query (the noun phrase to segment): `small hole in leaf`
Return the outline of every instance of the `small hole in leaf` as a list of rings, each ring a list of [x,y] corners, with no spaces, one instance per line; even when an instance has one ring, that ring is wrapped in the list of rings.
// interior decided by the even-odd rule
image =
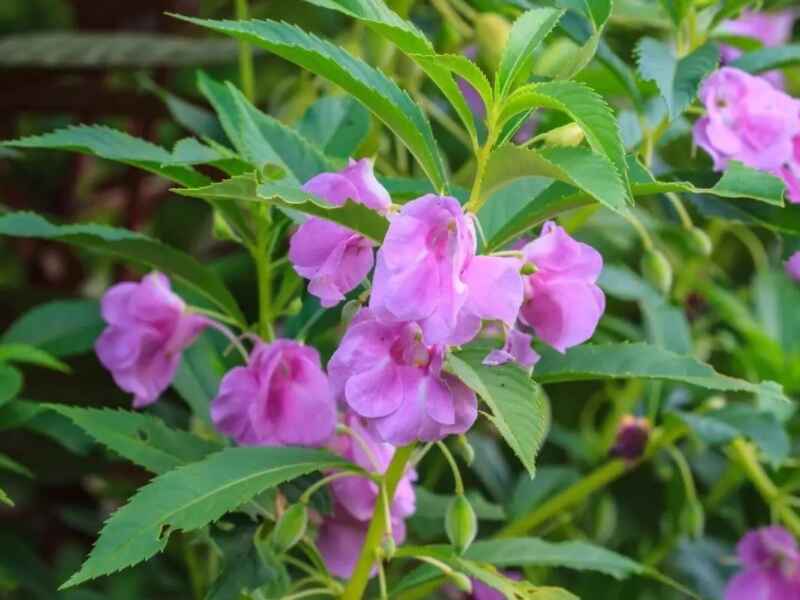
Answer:
[[[161,525],[159,533],[159,540],[166,541],[170,536],[173,529],[171,525],[167,523]]]
[[[136,432],[138,438],[143,441],[148,441],[149,439],[149,435],[145,430],[141,429],[140,429]]]

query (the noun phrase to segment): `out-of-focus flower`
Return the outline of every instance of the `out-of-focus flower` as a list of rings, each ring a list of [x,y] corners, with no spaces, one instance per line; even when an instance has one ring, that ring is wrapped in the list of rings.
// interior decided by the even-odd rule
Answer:
[[[786,261],[785,266],[786,271],[789,276],[796,281],[800,282],[800,251],[796,252]]]
[[[111,373],[117,385],[122,389],[134,395],[133,407],[140,408],[154,403],[170,384],[180,363],[182,351],[192,343],[209,322],[205,317],[190,313],[182,299],[172,292],[168,278],[161,273],[155,272],[146,276],[138,283],[129,282],[117,284],[109,289],[103,297],[101,307],[102,317],[109,324],[97,340],[95,348],[100,361]]]
[[[769,172],[783,179],[788,186],[790,200],[800,202],[800,106],[800,102],[772,86],[764,80],[733,68],[725,67],[712,74],[704,83],[700,92],[700,98],[707,108],[707,115],[696,122],[694,128],[694,138],[696,143],[712,156],[715,170],[724,170],[730,160],[739,161],[750,167]]]
[[[350,577],[359,555],[372,516],[379,492],[378,486],[369,479],[354,476],[338,479],[331,484],[334,502],[333,513],[325,517],[320,528],[317,545],[328,568],[334,575],[344,578]],[[390,462],[395,450],[393,446],[379,441],[362,425],[360,418],[350,413],[343,420],[354,435],[338,435],[333,444],[333,450],[368,471],[375,473],[384,473]],[[398,545],[405,540],[405,519],[415,512],[415,494],[412,483],[416,478],[416,473],[409,469],[400,480],[390,510],[392,536]]]
[[[447,597],[456,600],[505,600],[505,595],[498,590],[490,586],[475,578],[469,578],[472,585],[472,593],[466,594],[460,591],[450,584],[443,587],[443,591],[446,593]],[[504,571],[503,575],[513,580],[518,581],[522,580],[522,574],[516,571],[511,570],[509,571]]]
[[[645,418],[638,418],[627,414],[621,421],[616,436],[615,443],[611,450],[612,455],[631,462],[635,461],[642,457],[647,445],[651,431],[651,427],[649,421]]]
[[[778,526],[771,526],[748,532],[737,545],[737,554],[743,569],[728,583],[725,592],[725,600],[800,600],[800,551],[794,538],[788,531]]]
[[[530,370],[540,358],[538,353],[531,347],[532,336],[521,331],[513,327],[506,335],[506,339],[503,348],[492,350],[483,361],[484,365],[495,366],[514,361],[520,365]]]
[[[300,226],[290,240],[289,259],[299,275],[310,280],[309,292],[319,298],[323,306],[330,307],[338,303],[367,276],[373,265],[373,243],[363,236],[335,223],[320,218],[310,218]],[[392,201],[387,191],[376,179],[371,162],[367,159],[356,161],[351,160],[349,166],[337,173],[323,173],[312,178],[303,186],[303,190],[320,197],[337,206],[343,206],[348,199],[382,213],[387,211]]]
[[[259,343],[250,355],[247,365],[232,369],[222,380],[218,394],[211,404],[211,417],[217,429],[243,445],[281,446],[285,445],[322,446],[330,440],[334,432],[336,421],[335,405],[326,376],[321,367],[317,351],[292,340],[277,340],[268,344]]]
[[[774,12],[743,11],[738,19],[725,21],[721,28],[727,33],[731,35],[746,37],[758,40],[766,47],[776,47],[787,43],[791,38],[794,21],[797,17],[797,11],[792,9]],[[720,45],[721,56],[724,64],[729,64],[741,56],[742,51],[732,46],[725,44]],[[782,89],[784,84],[782,71],[774,70],[761,75],[775,86]]]
[[[439,440],[447,435],[465,433],[477,418],[477,400],[475,394],[460,381],[442,371],[444,347],[424,344],[420,327],[414,322],[387,323],[378,320],[370,309],[363,309],[354,319],[328,365],[332,389],[337,397],[364,419],[381,440],[396,445],[403,445],[419,440],[430,441]]]
[[[427,344],[464,344],[476,336],[482,319],[499,319],[512,326],[522,299],[522,285],[518,260],[501,257],[477,256],[474,224],[470,215],[465,215],[457,199],[428,194],[405,205],[400,213],[392,217],[390,226],[378,255],[370,306],[377,318],[387,322],[418,322]]]
[[[591,337],[605,309],[605,296],[596,283],[603,266],[602,256],[593,247],[575,240],[553,222],[548,222],[543,225],[541,235],[522,249],[525,261],[535,266],[535,272],[525,278],[525,298],[520,313],[521,320],[532,327],[538,337],[560,352],[565,352],[567,348],[583,343]]]

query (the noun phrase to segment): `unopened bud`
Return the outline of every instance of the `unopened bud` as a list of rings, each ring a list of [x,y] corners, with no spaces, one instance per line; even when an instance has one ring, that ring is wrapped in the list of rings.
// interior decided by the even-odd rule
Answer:
[[[392,560],[397,549],[395,539],[390,535],[386,535],[383,541],[382,546],[382,551],[386,561]]]
[[[488,71],[495,72],[499,66],[501,58],[509,37],[511,25],[505,18],[497,14],[486,12],[478,15],[475,21],[475,36],[478,47],[478,54],[480,61]]]
[[[534,274],[537,270],[536,266],[531,263],[527,262],[523,264],[520,270],[520,273],[525,276]]]
[[[357,300],[349,300],[343,305],[341,313],[341,321],[343,325],[348,326],[353,319],[361,308],[362,306],[361,302]]]
[[[445,522],[445,527],[448,538],[458,554],[463,554],[468,548],[474,540],[477,534],[477,519],[473,509],[468,499],[462,495],[457,495],[451,502],[446,515]]]
[[[669,293],[673,282],[673,271],[669,262],[663,253],[654,249],[652,249],[645,252],[641,260],[641,269],[643,277],[665,295]]]
[[[543,142],[545,146],[552,146],[571,147],[579,145],[584,140],[584,130],[576,123],[569,123],[569,124],[556,128],[546,133],[543,137]]]
[[[449,576],[450,579],[457,588],[467,594],[471,594],[473,589],[472,587],[472,583],[469,577],[468,577],[462,573],[456,572],[452,572]]]
[[[612,448],[611,453],[612,455],[630,462],[634,462],[642,457],[647,445],[651,431],[650,422],[645,418],[638,418],[627,414],[621,421],[617,432],[615,444]]]
[[[466,437],[466,436],[460,434],[457,438],[457,449],[467,465],[471,466],[473,462],[475,457],[475,453],[473,448]]]
[[[308,514],[306,505],[302,503],[296,503],[288,508],[276,524],[271,537],[273,546],[277,552],[282,553],[287,551],[300,541],[305,534],[308,520]]]
[[[284,314],[288,316],[293,316],[298,314],[301,312],[303,305],[302,298],[294,298],[289,304],[284,311]]]
[[[709,236],[702,230],[696,227],[692,227],[688,232],[688,242],[692,251],[702,257],[707,257],[711,255],[713,250],[713,245]]]

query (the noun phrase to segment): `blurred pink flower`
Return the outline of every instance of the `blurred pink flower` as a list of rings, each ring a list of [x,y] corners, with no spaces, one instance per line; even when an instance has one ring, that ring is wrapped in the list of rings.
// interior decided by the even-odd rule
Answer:
[[[460,381],[442,371],[444,347],[424,344],[421,328],[415,322],[387,323],[378,320],[370,309],[362,309],[354,319],[328,365],[332,389],[336,397],[342,400],[356,413],[365,419],[370,429],[383,441],[397,445],[404,445],[418,440],[429,441],[439,440],[447,435],[463,433],[473,424],[477,416],[477,402],[475,394]]]
[[[536,272],[525,278],[525,298],[520,313],[521,320],[532,327],[538,337],[560,352],[565,352],[567,348],[583,343],[591,337],[605,309],[605,296],[596,283],[603,266],[602,256],[593,247],[575,240],[553,222],[546,222],[538,239],[527,244],[522,250],[525,260],[535,266]]]
[[[224,376],[217,395],[211,405],[211,418],[218,430],[243,445],[281,446],[285,445],[322,446],[330,440],[336,425],[336,410],[325,373],[322,371],[317,351],[292,340],[277,340],[269,344],[259,343],[251,354],[246,366],[234,368]]]
[[[327,220],[312,217],[300,226],[290,240],[289,259],[299,276],[310,280],[309,292],[318,297],[324,307],[334,306],[338,303],[367,276],[373,265],[373,242],[347,228]],[[337,206],[343,206],[348,199],[382,213],[387,211],[392,201],[387,191],[375,178],[371,162],[367,158],[357,161],[351,160],[348,167],[336,173],[323,173],[312,178],[303,186],[303,190],[320,197]]]
[[[748,532],[737,545],[737,554],[743,569],[729,581],[725,591],[725,600],[800,600],[800,552],[793,536],[780,526],[771,526]]]
[[[800,282],[800,251],[796,252],[786,261],[785,266],[786,271],[789,276],[796,281]]]
[[[483,361],[484,365],[495,366],[514,361],[523,367],[531,369],[540,358],[539,354],[531,347],[532,336],[521,331],[513,327],[506,335],[506,339],[503,348],[492,350]]]
[[[141,408],[155,402],[171,383],[180,362],[182,351],[192,343],[209,321],[204,317],[189,313],[183,300],[172,292],[168,278],[160,273],[154,272],[144,277],[139,283],[125,282],[109,288],[103,297],[101,306],[102,316],[108,325],[96,342],[95,348],[100,361],[111,373],[117,385],[122,389],[134,395],[133,407]]]

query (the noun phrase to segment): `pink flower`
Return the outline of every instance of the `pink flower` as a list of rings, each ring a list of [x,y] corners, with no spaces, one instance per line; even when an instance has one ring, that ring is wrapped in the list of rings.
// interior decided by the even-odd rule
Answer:
[[[383,441],[396,445],[404,445],[417,440],[432,441],[441,439],[447,435],[466,432],[478,416],[476,395],[460,381],[442,371],[444,347],[424,344],[420,327],[415,322],[387,323],[379,321],[370,309],[362,309],[354,319],[328,365],[332,387],[337,398],[342,399],[356,413],[366,420],[371,430]]]
[[[790,198],[794,201],[800,201],[800,186],[796,185],[800,167],[800,102],[771,86],[765,80],[726,66],[713,74],[704,83],[700,93],[700,98],[707,108],[707,115],[696,122],[694,128],[694,138],[696,143],[712,156],[715,170],[724,170],[730,160],[739,161],[750,167],[766,171],[784,179],[790,190]]]
[[[793,254],[785,263],[785,268],[788,275],[793,279],[800,282],[800,251]]]
[[[567,348],[583,343],[591,337],[605,309],[605,296],[596,283],[603,266],[602,255],[590,246],[575,240],[553,222],[546,222],[538,239],[527,244],[522,251],[526,261],[534,265],[537,271],[525,279],[525,298],[520,313],[521,320],[533,328],[537,336],[560,352],[564,352]]]
[[[475,578],[471,578],[473,588],[471,596],[471,600],[502,600],[506,597],[503,593]],[[519,581],[523,578],[520,573],[513,571],[505,571],[504,575],[510,579]]]
[[[481,319],[499,319],[510,325],[514,323],[522,297],[522,287],[518,260],[476,255],[476,240],[473,218],[465,214],[456,199],[428,194],[405,205],[400,213],[392,218],[389,230],[379,251],[370,304],[375,315],[383,321],[419,322],[426,344],[464,344],[479,332]]]
[[[483,364],[490,366],[497,366],[509,362],[514,361],[523,367],[531,370],[536,363],[540,358],[539,354],[531,347],[532,336],[525,333],[517,329],[513,328],[507,332],[504,346],[499,349],[492,350],[483,361]]]
[[[170,384],[179,365],[182,351],[192,343],[208,322],[206,318],[188,312],[184,301],[172,292],[168,278],[161,273],[155,272],[146,276],[138,283],[127,282],[118,284],[110,288],[103,297],[101,307],[102,317],[109,324],[97,340],[95,348],[100,361],[111,373],[117,386],[134,395],[133,407],[140,408],[154,403]]]
[[[300,276],[310,280],[309,292],[319,298],[323,306],[328,307],[336,305],[367,276],[373,265],[373,243],[363,236],[335,223],[320,218],[310,218],[300,226],[290,240],[289,258],[296,271]],[[303,187],[304,191],[314,194],[337,206],[343,206],[348,199],[382,213],[387,211],[392,201],[387,191],[375,178],[371,163],[367,158],[357,161],[351,160],[349,166],[337,173],[322,173],[309,180]]]
[[[370,480],[360,477],[347,477],[334,481],[331,485],[334,502],[333,514],[325,517],[319,531],[317,545],[328,568],[334,575],[343,578],[350,577],[362,547],[368,526],[373,514],[379,491],[378,486]],[[348,414],[345,418],[345,424],[355,433],[356,438],[346,435],[337,436],[333,444],[334,451],[370,472],[384,473],[394,453],[394,447],[376,440],[364,426],[356,415]],[[405,540],[405,519],[416,511],[415,494],[412,483],[416,478],[416,473],[410,469],[400,480],[390,508],[392,535],[398,545]]]
[[[217,396],[211,403],[211,417],[217,429],[240,444],[276,446],[288,445],[321,446],[329,441],[334,432],[336,421],[336,411],[327,378],[321,368],[318,351],[291,340],[278,340],[269,344],[259,343],[251,354],[246,366],[234,368],[223,377]]]
[[[771,526],[751,531],[744,536],[737,546],[737,552],[742,569],[728,584],[725,591],[725,600],[800,600],[800,553],[796,542],[789,532],[778,526]]]

